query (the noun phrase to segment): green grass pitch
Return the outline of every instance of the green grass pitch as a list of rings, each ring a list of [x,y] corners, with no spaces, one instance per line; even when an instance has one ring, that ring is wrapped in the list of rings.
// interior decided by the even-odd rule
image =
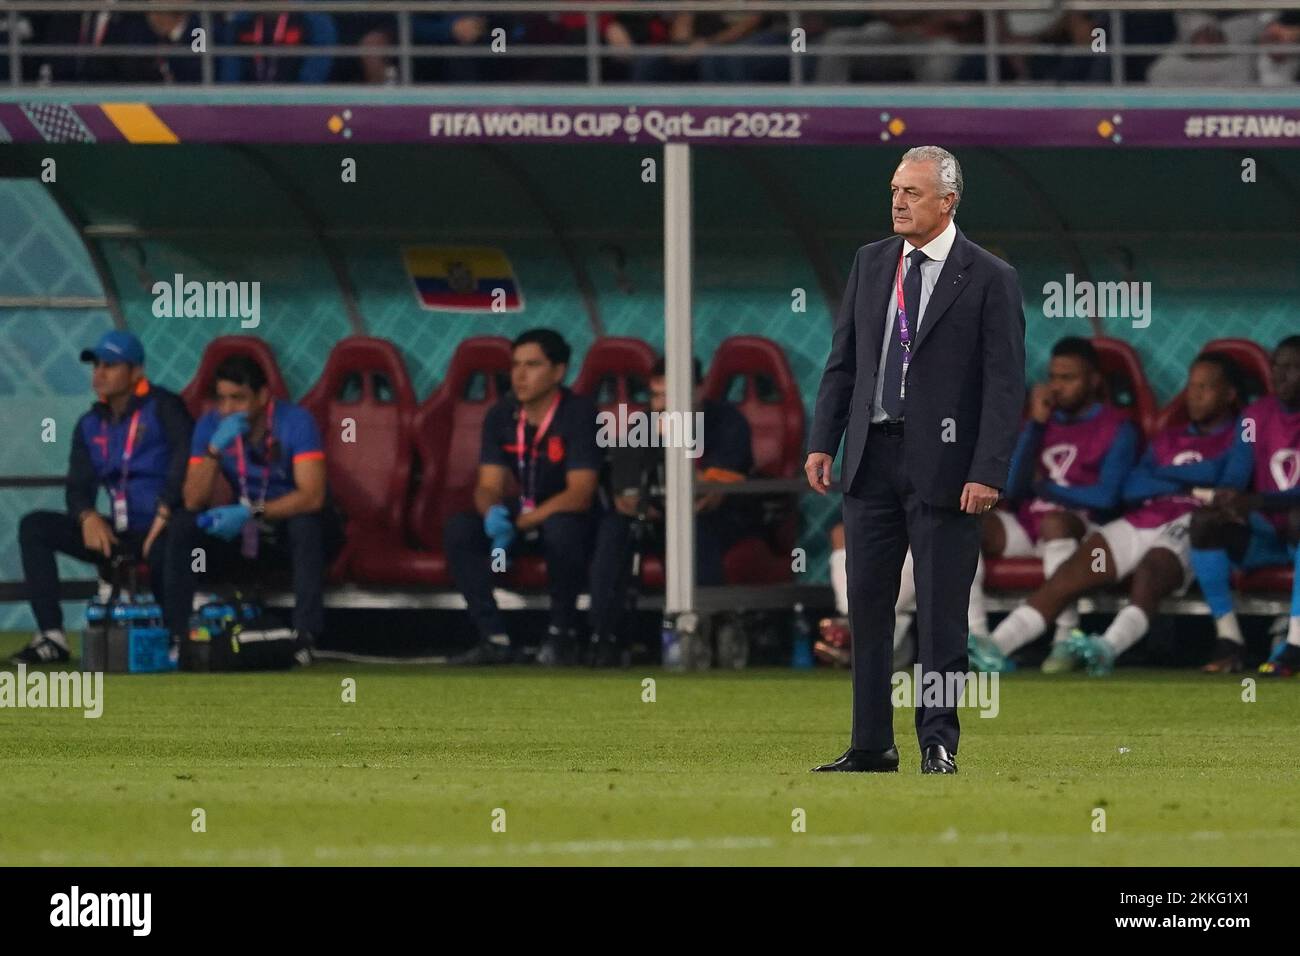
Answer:
[[[844,672],[766,670],[700,673],[454,669],[324,662],[304,672],[239,675],[108,675],[102,718],[85,720],[80,711],[0,709],[0,814],[0,864],[133,865],[238,864],[633,864],[1073,864],[1118,865],[1293,864],[1300,856],[1300,782],[1293,758],[1300,719],[1300,681],[1258,680],[1256,703],[1243,702],[1241,678],[1125,669],[1108,679],[1017,674],[1002,679],[999,716],[984,720],[967,710],[957,777],[920,777],[911,709],[895,712],[902,767],[897,775],[812,775],[808,767],[840,754],[848,740],[850,685]],[[0,637],[4,658],[25,640],[17,634]],[[356,680],[356,703],[342,702],[343,680]],[[207,832],[192,832],[193,809],[205,811]],[[1093,832],[1094,808],[1106,810],[1106,833]],[[645,677],[655,678],[655,703],[641,700]],[[806,833],[791,832],[796,808],[806,813]],[[496,809],[504,810],[505,833],[492,830]]]

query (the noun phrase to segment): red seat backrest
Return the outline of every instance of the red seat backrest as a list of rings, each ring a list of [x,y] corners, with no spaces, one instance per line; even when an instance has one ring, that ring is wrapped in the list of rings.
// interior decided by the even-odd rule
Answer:
[[[649,405],[648,384],[656,359],[655,351],[644,341],[628,337],[605,337],[594,342],[586,355],[580,371],[572,386],[573,392],[589,397],[596,403],[599,410],[616,412],[619,404],[627,405],[629,410],[645,410]]]
[[[332,348],[318,381],[300,402],[313,415],[322,434],[331,496],[350,521],[401,529],[410,476],[411,458],[411,425],[416,409],[415,396],[404,361],[394,343],[375,337],[356,336],[343,339]],[[351,419],[350,428],[345,430],[344,421]]]
[[[1258,397],[1272,393],[1271,362],[1268,352],[1254,341],[1238,338],[1225,338],[1210,341],[1203,346],[1200,353],[1217,352],[1224,354],[1235,362],[1245,386],[1246,394],[1240,396],[1239,407],[1243,408]],[[1185,386],[1161,411],[1157,419],[1156,427],[1157,431],[1180,426],[1188,423]]]
[[[190,413],[196,420],[212,408],[216,369],[224,359],[235,354],[248,354],[262,367],[266,374],[268,387],[273,398],[288,399],[289,394],[272,350],[265,341],[255,336],[237,335],[220,336],[208,343],[201,358],[198,369],[191,381],[181,392],[181,397]]]
[[[1102,336],[1091,340],[1097,352],[1104,380],[1103,399],[1129,411],[1144,435],[1150,435],[1155,422],[1156,410],[1155,398],[1144,372],[1141,361],[1136,352],[1126,341]]]
[[[751,428],[756,475],[767,477],[795,477],[801,473],[804,436],[804,412],[797,384],[784,353],[773,340],[757,336],[733,336],[723,341],[715,353],[704,381],[704,397],[720,401],[730,400],[745,416]]]
[[[463,340],[452,357],[443,381],[417,411],[413,423],[413,444],[420,461],[420,481],[410,509],[410,529],[418,541],[427,549],[442,550],[442,528],[448,516],[472,506],[480,454],[483,421],[488,411],[510,390],[511,344],[505,337],[484,336]]]

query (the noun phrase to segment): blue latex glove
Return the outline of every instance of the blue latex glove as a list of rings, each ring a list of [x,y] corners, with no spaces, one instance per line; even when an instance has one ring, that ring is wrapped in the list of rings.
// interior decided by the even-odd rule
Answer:
[[[488,509],[484,516],[484,529],[486,534],[491,540],[493,549],[500,548],[504,551],[508,551],[516,536],[516,531],[506,506],[501,504],[497,504]]]
[[[233,541],[240,533],[244,525],[251,517],[251,508],[241,504],[233,504],[210,509],[199,515],[197,522],[199,527],[209,533],[226,541]]]
[[[208,443],[209,447],[216,452],[221,452],[235,441],[236,437],[246,434],[250,429],[247,412],[236,412],[222,418],[216,428]]]

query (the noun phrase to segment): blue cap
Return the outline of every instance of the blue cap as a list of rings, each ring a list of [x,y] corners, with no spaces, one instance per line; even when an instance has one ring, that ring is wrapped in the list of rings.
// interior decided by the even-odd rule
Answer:
[[[114,329],[104,333],[94,347],[81,351],[80,358],[82,362],[91,362],[97,359],[107,363],[117,363],[124,362],[141,366],[144,362],[144,351],[142,343],[135,335],[127,331]]]

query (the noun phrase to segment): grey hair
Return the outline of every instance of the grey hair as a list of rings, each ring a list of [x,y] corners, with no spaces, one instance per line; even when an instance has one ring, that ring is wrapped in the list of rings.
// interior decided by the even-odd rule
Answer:
[[[900,162],[919,161],[929,161],[934,162],[938,173],[938,182],[942,191],[941,195],[954,194],[953,212],[954,216],[962,196],[963,188],[963,177],[961,167],[955,156],[947,150],[937,146],[928,145],[915,147],[906,151]]]

